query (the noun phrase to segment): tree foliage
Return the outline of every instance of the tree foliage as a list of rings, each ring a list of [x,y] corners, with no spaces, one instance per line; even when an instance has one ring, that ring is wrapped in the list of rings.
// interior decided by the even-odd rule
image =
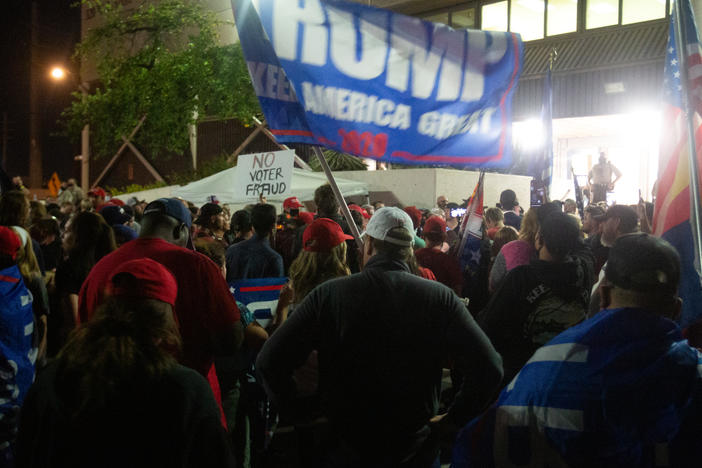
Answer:
[[[260,116],[261,111],[252,87],[240,45],[218,46],[218,28],[225,24],[199,2],[184,0],[162,0],[158,3],[146,2],[127,12],[114,0],[82,0],[81,4],[95,9],[102,19],[101,25],[88,31],[76,50],[75,59],[89,62],[96,67],[99,79],[94,91],[85,96],[75,92],[73,103],[63,112],[63,121],[69,134],[77,137],[85,123],[90,123],[93,153],[98,156],[114,153],[122,143],[122,136],[128,136],[143,115],[147,116],[143,126],[135,137],[135,143],[151,157],[162,157],[168,154],[182,154],[188,146],[188,126],[208,117],[228,118],[235,117],[246,123],[253,115]]]
[[[341,152],[330,150],[323,150],[324,154],[329,166],[332,171],[342,171],[367,170],[367,167],[363,160],[357,157]],[[319,172],[323,171],[321,164],[316,155],[314,155],[310,158],[309,163],[310,167],[315,171]]]

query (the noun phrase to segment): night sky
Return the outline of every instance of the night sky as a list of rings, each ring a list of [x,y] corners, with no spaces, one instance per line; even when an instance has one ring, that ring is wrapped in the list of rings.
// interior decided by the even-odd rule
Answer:
[[[55,170],[62,179],[79,176],[79,164],[72,159],[80,152],[79,142],[71,143],[68,138],[55,135],[60,129],[56,122],[62,110],[70,103],[72,86],[70,79],[60,84],[53,82],[48,74],[51,67],[58,64],[77,69],[77,64],[70,61],[75,45],[80,39],[80,9],[70,7],[77,0],[37,0],[38,10],[38,38],[36,64],[41,73],[36,76],[39,92],[39,109],[41,117],[41,148],[43,156],[43,178],[45,183]],[[2,112],[7,112],[9,124],[6,169],[10,175],[21,175],[27,181],[29,146],[29,120],[31,0],[3,0],[0,34],[0,43],[2,70],[0,74],[0,136],[1,140]]]

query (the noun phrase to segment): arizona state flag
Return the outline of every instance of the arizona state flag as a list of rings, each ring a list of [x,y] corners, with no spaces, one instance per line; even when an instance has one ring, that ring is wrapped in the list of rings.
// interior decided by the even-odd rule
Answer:
[[[690,160],[697,157],[698,165],[702,160],[702,119],[700,115],[702,111],[702,75],[698,72],[702,62],[702,51],[689,1],[675,2],[675,8],[681,5],[680,20],[685,23],[686,37],[682,37],[684,50],[678,50],[675,39],[675,10],[671,18],[664,76],[664,93],[663,120],[665,126],[660,144],[658,185],[653,220],[653,233],[671,243],[679,252],[681,259],[681,281],[679,294],[683,300],[681,326],[686,327],[702,319],[702,289],[699,272],[699,253],[695,247],[694,237],[695,227],[691,222]],[[688,126],[684,110],[681,78],[688,76],[689,109],[693,120],[697,151],[695,155],[690,154],[690,146],[688,142]],[[688,70],[680,67],[680,54],[685,54]]]

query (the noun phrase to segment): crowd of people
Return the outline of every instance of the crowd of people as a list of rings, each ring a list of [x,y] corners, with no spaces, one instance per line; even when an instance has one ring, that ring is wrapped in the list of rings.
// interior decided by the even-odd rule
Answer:
[[[485,207],[477,268],[468,268],[460,262],[464,206],[440,196],[432,207],[347,204],[361,239],[356,239],[329,184],[319,187],[309,204],[290,196],[279,212],[264,200],[234,212],[215,201],[199,206],[178,198],[121,201],[98,187],[84,193],[71,178],[55,200],[32,201],[25,190],[2,190],[0,206],[0,466],[35,467],[61,466],[436,467],[448,463],[461,467],[512,466],[696,466],[702,391],[701,360],[694,337],[678,327],[680,259],[669,243],[650,235],[652,207],[594,203],[579,211],[575,201],[549,202],[523,210],[513,189],[503,190],[497,206]],[[233,281],[287,277],[271,321],[265,324],[229,287]]]

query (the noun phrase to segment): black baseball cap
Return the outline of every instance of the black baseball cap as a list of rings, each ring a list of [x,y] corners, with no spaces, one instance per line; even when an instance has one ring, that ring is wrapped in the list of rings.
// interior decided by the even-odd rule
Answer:
[[[635,232],[638,225],[638,215],[634,209],[625,205],[613,205],[603,214],[597,216],[593,216],[594,219],[601,222],[614,218],[619,218],[620,220],[619,231],[626,233]]]
[[[507,190],[502,191],[500,197],[500,204],[503,209],[510,210],[519,205],[516,194],[513,190],[509,189],[505,189]]]
[[[676,295],[680,279],[680,258],[678,253],[666,240],[644,233],[633,233],[621,236],[616,240],[610,250],[605,272],[605,278],[615,286],[622,289],[659,294],[669,296]]]
[[[160,214],[169,216],[176,219],[190,228],[192,224],[192,220],[191,215],[187,207],[180,200],[173,198],[160,198],[149,203],[145,208],[143,213],[145,217],[150,214]]]
[[[560,257],[564,257],[573,251],[577,245],[580,234],[580,228],[575,217],[565,213],[558,211],[549,214],[540,224],[539,232],[543,242],[551,254]],[[540,208],[545,208],[545,204]]]
[[[108,225],[112,226],[115,225],[121,225],[125,223],[131,219],[132,215],[126,212],[126,211],[123,207],[114,205],[107,205],[100,210],[99,214],[104,218]]]

